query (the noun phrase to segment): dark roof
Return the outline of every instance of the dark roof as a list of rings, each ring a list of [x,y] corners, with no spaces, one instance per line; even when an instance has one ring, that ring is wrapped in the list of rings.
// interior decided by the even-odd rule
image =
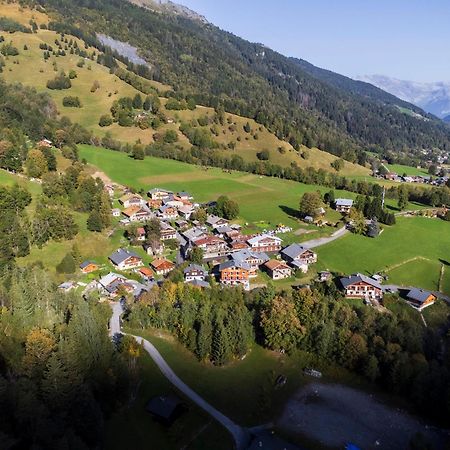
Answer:
[[[186,283],[196,287],[207,288],[211,288],[210,283],[206,282],[207,281],[197,280],[187,281]]]
[[[229,260],[219,265],[219,271],[221,271],[234,267],[240,268],[245,270],[249,270],[251,269],[249,265],[245,262],[239,261]]]
[[[205,269],[201,266],[197,264],[191,264],[184,270],[184,274],[190,273],[190,272],[194,271],[198,271],[204,273],[205,273]]]
[[[91,261],[85,261],[81,263],[79,267],[82,269],[86,268],[87,267],[92,264],[95,265],[96,265],[96,263]]]
[[[120,264],[130,257],[133,257],[140,258],[140,256],[134,252],[130,250],[127,250],[120,248],[109,257],[109,258],[115,265],[119,265]]]
[[[343,278],[340,279],[342,286],[345,288],[356,283],[363,282],[373,286],[379,289],[382,289],[382,286],[378,282],[373,279],[361,274],[354,274],[350,276]]]
[[[165,420],[170,420],[175,413],[177,409],[183,405],[182,400],[173,394],[169,394],[156,397],[150,399],[146,406],[146,410],[152,414],[156,416]]]
[[[430,295],[435,295],[432,292],[421,289],[416,288],[412,288],[407,295],[407,298],[414,301],[419,303],[423,303],[428,299]]]

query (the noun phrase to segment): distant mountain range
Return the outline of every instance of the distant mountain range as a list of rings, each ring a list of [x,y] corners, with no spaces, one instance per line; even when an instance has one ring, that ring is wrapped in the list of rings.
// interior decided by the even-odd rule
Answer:
[[[368,75],[366,76],[358,76],[354,79],[370,83],[388,92],[401,99],[411,103],[440,118],[447,122],[450,122],[450,82],[434,82],[424,83],[401,80],[381,75]]]

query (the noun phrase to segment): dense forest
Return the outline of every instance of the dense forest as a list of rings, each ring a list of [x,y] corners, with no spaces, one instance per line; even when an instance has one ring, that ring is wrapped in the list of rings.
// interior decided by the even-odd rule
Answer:
[[[367,89],[351,89],[344,83],[330,83],[316,77],[300,66],[297,62],[259,44],[250,43],[211,25],[176,15],[159,14],[139,8],[121,0],[94,0],[90,1],[40,0],[40,4],[53,12],[53,27],[60,31],[83,34],[93,44],[96,40],[95,33],[101,32],[138,47],[149,63],[150,77],[172,85],[177,95],[186,98],[193,97],[197,103],[216,107],[221,104],[225,110],[254,118],[281,138],[290,141],[295,148],[301,143],[309,147],[316,146],[351,161],[358,161],[365,149],[398,151],[449,147],[450,130],[436,119],[423,113],[425,120],[404,113],[394,104],[391,96],[367,94]]]

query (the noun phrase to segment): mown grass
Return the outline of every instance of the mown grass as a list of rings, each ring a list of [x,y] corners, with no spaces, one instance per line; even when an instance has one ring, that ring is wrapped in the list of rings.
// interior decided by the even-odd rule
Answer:
[[[426,169],[417,169],[419,168],[404,165],[396,164],[390,164],[385,166],[392,172],[394,172],[400,175],[402,175],[406,173],[406,175],[413,176],[428,176],[428,173]]]
[[[143,161],[135,161],[126,154],[98,148],[82,144],[79,148],[80,158],[85,158],[88,162],[101,170],[114,181],[144,191],[157,186],[162,187],[176,191],[187,190],[194,196],[196,201],[202,202],[214,200],[221,195],[226,195],[235,200],[239,203],[242,220],[249,222],[258,222],[263,220],[272,225],[283,223],[298,227],[298,222],[295,218],[298,211],[300,198],[305,192],[318,191],[322,194],[330,189],[320,186],[308,185],[291,181],[239,172],[228,173],[220,169],[207,169],[171,160],[148,157]],[[343,191],[336,191],[336,196],[355,198],[356,194]],[[387,203],[395,208],[393,201]]]
[[[399,217],[397,221],[397,225],[385,228],[384,232],[377,238],[371,239],[362,236],[351,234],[318,249],[319,260],[318,267],[347,274],[357,272],[371,274],[380,271],[388,271],[392,281],[396,281],[404,284],[427,288],[435,286],[441,261],[448,261],[450,252],[450,228],[448,222],[420,217],[406,218]],[[397,268],[393,267],[418,257],[424,258],[430,261],[419,260]],[[449,284],[445,276],[444,292],[450,293]]]

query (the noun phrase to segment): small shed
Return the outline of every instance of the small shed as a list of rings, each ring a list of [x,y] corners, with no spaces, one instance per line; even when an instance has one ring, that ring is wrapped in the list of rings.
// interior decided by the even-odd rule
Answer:
[[[174,421],[180,417],[187,409],[186,405],[183,402],[180,398],[173,394],[168,394],[155,397],[149,400],[146,406],[146,409],[154,418],[156,420],[167,426],[172,425]]]

